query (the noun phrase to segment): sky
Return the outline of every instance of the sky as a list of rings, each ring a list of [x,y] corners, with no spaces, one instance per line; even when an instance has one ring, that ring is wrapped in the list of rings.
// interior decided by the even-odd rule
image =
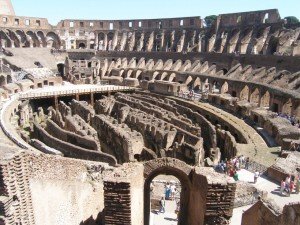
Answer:
[[[120,19],[140,19],[163,18],[198,16],[204,17],[210,15],[248,11],[252,11],[278,8],[282,18],[289,16],[297,16],[300,20],[300,0],[12,0],[16,15],[21,16],[26,16],[47,18],[52,25],[56,25],[61,19],[101,19],[105,20]]]

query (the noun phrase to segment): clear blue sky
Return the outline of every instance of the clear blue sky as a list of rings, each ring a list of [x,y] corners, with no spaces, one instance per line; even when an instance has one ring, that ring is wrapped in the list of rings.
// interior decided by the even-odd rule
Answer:
[[[49,22],[54,25],[59,21],[63,19],[133,19],[156,18],[181,17],[190,16],[199,16],[203,17],[214,14],[230,13],[246,11],[251,11],[278,8],[282,17],[293,15],[300,18],[300,0],[12,0],[16,14],[20,16],[28,16],[48,18]]]

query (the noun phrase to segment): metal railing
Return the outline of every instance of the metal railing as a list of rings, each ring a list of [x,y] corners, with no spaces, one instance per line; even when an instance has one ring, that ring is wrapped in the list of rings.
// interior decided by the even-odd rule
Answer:
[[[135,88],[134,87],[120,86],[99,86],[101,87],[94,88],[90,88],[71,90],[63,90],[44,92],[43,91],[36,93],[20,93],[19,96],[20,99],[41,98],[45,97],[58,96],[62,96],[78,94],[91,93],[96,93],[116,91],[126,91],[135,90]]]

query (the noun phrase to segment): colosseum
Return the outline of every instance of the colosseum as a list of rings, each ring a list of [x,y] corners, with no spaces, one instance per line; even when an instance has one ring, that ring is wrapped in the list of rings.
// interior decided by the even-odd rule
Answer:
[[[200,17],[130,20],[62,20],[56,25],[50,25],[47,19],[16,15],[10,0],[0,0],[0,7],[0,155],[0,225],[279,225],[300,225],[300,22],[293,23],[281,17],[277,9],[216,15],[210,23]]]

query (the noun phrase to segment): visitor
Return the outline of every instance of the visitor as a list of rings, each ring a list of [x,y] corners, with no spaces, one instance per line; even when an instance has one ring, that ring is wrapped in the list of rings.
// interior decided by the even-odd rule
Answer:
[[[299,194],[300,185],[300,181],[299,176],[296,176],[295,181],[295,193],[298,194]]]
[[[240,180],[239,179],[237,171],[235,170],[234,172],[233,179],[236,181]]]
[[[285,181],[287,185],[290,185],[291,179],[291,175],[288,176],[288,178],[287,176]]]
[[[290,193],[293,193],[294,189],[294,181],[292,179],[290,182],[290,187],[289,187],[290,189]]]
[[[260,174],[257,170],[254,174],[254,184],[256,184],[259,176]]]
[[[245,163],[245,169],[248,170],[249,169],[249,165],[250,161],[249,157],[247,157]]]
[[[176,187],[175,184],[172,184],[170,188],[171,190],[171,196],[172,200],[175,200]]]
[[[168,182],[167,185],[165,187],[165,199],[168,200],[170,199],[171,189],[170,185]]]
[[[286,182],[285,183],[285,190],[288,196],[290,196],[290,184]]]
[[[159,212],[161,213],[165,213],[165,201],[163,196],[160,201],[160,208]]]
[[[283,195],[285,190],[285,187],[286,185],[284,180],[281,181],[280,190],[280,194]]]

